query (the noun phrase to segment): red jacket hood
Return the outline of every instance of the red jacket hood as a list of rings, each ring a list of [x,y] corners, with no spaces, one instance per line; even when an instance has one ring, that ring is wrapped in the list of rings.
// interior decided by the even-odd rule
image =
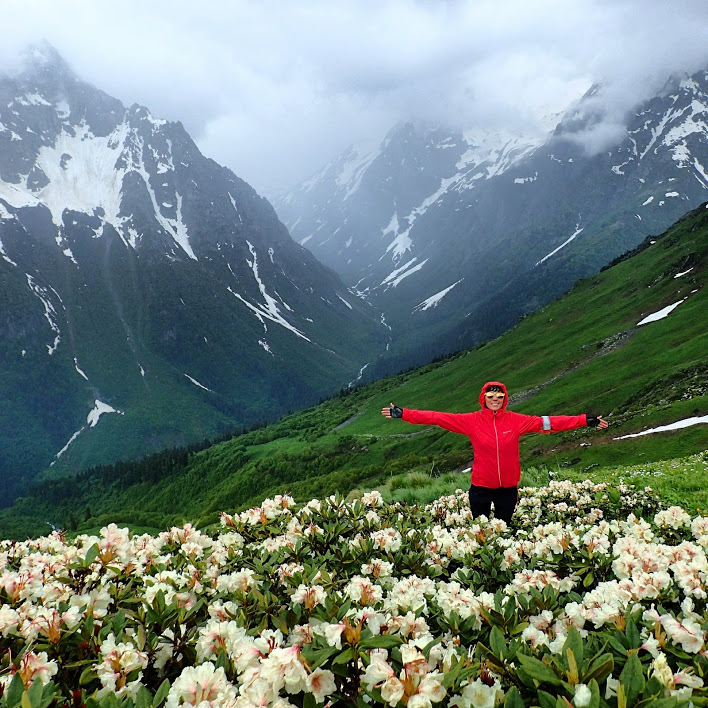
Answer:
[[[495,381],[491,381],[484,384],[479,397],[479,401],[481,406],[483,410],[489,410],[485,404],[485,393],[489,387],[494,386],[499,386],[504,391],[505,395],[503,402],[502,410],[506,410],[508,402],[508,395],[507,390],[504,384],[500,382]]]

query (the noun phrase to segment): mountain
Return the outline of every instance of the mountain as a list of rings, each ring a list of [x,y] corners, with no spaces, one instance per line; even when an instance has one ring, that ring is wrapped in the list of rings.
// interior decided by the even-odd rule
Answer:
[[[319,405],[287,416],[278,422],[199,451],[170,451],[139,462],[100,467],[33,486],[11,509],[0,511],[0,537],[46,533],[48,523],[93,530],[112,521],[157,529],[187,520],[201,524],[216,522],[219,511],[248,508],[278,494],[292,493],[300,501],[380,487],[411,493],[414,483],[443,475],[455,488],[468,486],[469,439],[431,426],[414,426],[382,418],[380,410],[392,401],[403,407],[463,412],[477,409],[479,391],[486,380],[503,380],[510,391],[510,409],[528,414],[603,414],[611,425],[606,432],[585,429],[552,435],[533,435],[522,437],[521,454],[525,473],[547,469],[584,478],[588,471],[621,465],[632,466],[699,453],[708,447],[708,332],[704,324],[708,301],[708,202],[681,219],[661,236],[651,237],[596,276],[580,281],[570,292],[524,320],[497,339],[416,370],[345,391]],[[646,485],[646,469],[638,467],[641,486]]]
[[[506,330],[529,312],[533,312],[652,233],[660,233],[684,213],[704,201],[708,188],[708,71],[671,79],[658,95],[635,109],[615,132],[604,136],[606,146],[591,152],[587,146],[605,131],[601,87],[594,87],[566,114],[544,140],[475,131],[459,132],[408,123],[394,128],[382,143],[371,149],[349,150],[315,176],[275,202],[276,210],[293,235],[384,313],[386,323],[393,329],[389,359],[367,369],[372,377],[483,341]]]
[[[53,464],[53,473],[128,458],[210,437],[308,405],[348,384],[388,341],[378,313],[345,287],[338,276],[292,239],[269,203],[234,173],[202,155],[181,124],[154,118],[146,108],[122,103],[79,79],[51,46],[32,49],[23,72],[0,78],[0,475],[5,503],[21,490],[25,478]]]

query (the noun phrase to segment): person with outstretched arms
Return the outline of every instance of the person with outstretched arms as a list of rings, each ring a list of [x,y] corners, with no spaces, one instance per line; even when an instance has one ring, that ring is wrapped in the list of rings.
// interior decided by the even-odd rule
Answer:
[[[482,515],[489,516],[493,502],[496,517],[509,523],[518,502],[518,487],[521,473],[519,447],[519,436],[529,433],[549,433],[587,426],[605,430],[609,424],[602,416],[592,416],[584,414],[571,416],[536,416],[521,414],[507,410],[508,396],[505,384],[492,381],[484,384],[479,398],[481,410],[469,413],[452,413],[401,408],[392,404],[382,409],[382,414],[389,418],[398,418],[413,424],[436,425],[447,430],[469,436],[474,453],[469,494],[471,511],[475,517]]]

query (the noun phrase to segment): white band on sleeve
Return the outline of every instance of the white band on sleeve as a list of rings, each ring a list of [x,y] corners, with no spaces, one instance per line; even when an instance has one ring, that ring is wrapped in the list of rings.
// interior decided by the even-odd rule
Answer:
[[[551,424],[550,417],[548,416],[542,416],[543,425],[542,430],[546,431],[550,431],[551,429]]]

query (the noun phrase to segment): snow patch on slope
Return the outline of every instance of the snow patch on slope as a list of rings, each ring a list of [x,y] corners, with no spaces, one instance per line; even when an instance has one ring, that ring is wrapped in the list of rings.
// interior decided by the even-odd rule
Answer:
[[[576,228],[575,232],[564,242],[559,246],[549,253],[536,263],[534,267],[542,263],[554,255],[563,248],[573,241],[584,229],[584,227],[580,227],[579,222],[575,228]]]
[[[464,277],[448,287],[426,299],[415,307],[412,311],[412,313],[428,310],[428,309],[437,307],[437,306],[446,294],[447,294],[458,284],[464,280]]]
[[[665,307],[660,310],[649,315],[636,324],[639,326],[656,321],[660,320],[666,317],[688,298],[683,298],[683,299]]]
[[[63,224],[63,214],[67,209],[93,215],[98,208],[103,210],[102,220],[116,228],[126,244],[134,248],[137,241],[137,233],[130,227],[124,228],[127,217],[120,216],[123,180],[128,173],[135,172],[141,176],[151,201],[156,220],[190,258],[197,260],[190,244],[187,228],[182,218],[182,195],[175,193],[176,212],[174,218],[164,214],[163,209],[175,209],[172,201],[159,203],[150,182],[150,176],[143,162],[144,141],[131,131],[127,122],[123,120],[108,136],[95,136],[84,122],[71,133],[64,130],[58,135],[53,145],[40,147],[32,173],[39,171],[49,180],[46,185],[38,189],[28,184],[29,174],[17,185],[0,181],[0,197],[16,208],[44,205],[49,209],[53,223],[60,229]],[[171,155],[161,157],[152,151],[158,163],[158,175],[174,168]],[[161,126],[165,121],[152,121],[155,127]],[[123,233],[124,229],[128,235],[127,241]],[[64,253],[73,259],[72,254]]]
[[[267,331],[267,327],[264,321],[264,318],[278,324],[306,341],[311,341],[307,336],[287,321],[280,312],[276,299],[271,296],[266,290],[265,285],[259,277],[257,255],[255,248],[248,240],[247,242],[253,261],[246,261],[251,268],[261,294],[264,300],[264,305],[255,305],[247,301],[244,297],[232,290],[230,285],[227,290],[251,309]],[[283,303],[288,310],[289,308]]]
[[[198,381],[192,377],[185,373],[184,376],[192,383],[196,386],[206,391],[214,393],[213,392],[213,391],[207,387],[202,384]]]
[[[116,413],[122,415],[124,414],[122,412],[115,409],[111,406],[97,399],[94,401],[94,407],[87,417],[87,424],[93,429],[98,423],[102,415],[109,413]]]
[[[380,143],[373,144],[369,143],[351,147],[351,157],[345,162],[335,180],[337,187],[346,191],[342,201],[345,201],[358,190],[364,175],[367,169],[380,153]]]
[[[104,208],[106,222],[117,225],[122,184],[125,170],[115,168],[120,156],[128,130],[127,124],[123,122],[106,137],[94,136],[84,122],[73,136],[63,131],[59,134],[53,146],[41,146],[35,165],[49,178],[49,184],[33,194],[51,211],[53,221],[59,228],[62,224],[62,215],[65,209],[73,210],[90,214],[98,207]]]
[[[657,427],[652,429],[648,429],[638,433],[621,436],[613,439],[618,440],[637,437],[656,433],[669,431],[688,427],[699,424],[708,424],[708,415],[705,416],[698,416],[685,419],[666,425]]]
[[[396,269],[383,280],[381,284],[390,287],[396,287],[402,280],[418,271],[427,263],[428,259],[416,265],[418,259],[415,257],[399,268]]]
[[[47,344],[48,354],[53,355],[59,345],[61,338],[61,332],[58,323],[58,317],[54,306],[50,298],[46,288],[39,285],[31,275],[26,274],[27,282],[30,289],[42,303],[44,308],[44,314],[49,324],[51,329],[56,335],[54,341],[51,345]]]
[[[115,413],[120,415],[124,415],[124,413],[95,398],[94,407],[89,413],[87,417],[87,425],[83,426],[73,434],[64,446],[56,453],[55,458],[50,464],[51,468],[59,458],[67,451],[70,446],[79,436],[83,432],[88,428],[95,428],[103,414]]]

